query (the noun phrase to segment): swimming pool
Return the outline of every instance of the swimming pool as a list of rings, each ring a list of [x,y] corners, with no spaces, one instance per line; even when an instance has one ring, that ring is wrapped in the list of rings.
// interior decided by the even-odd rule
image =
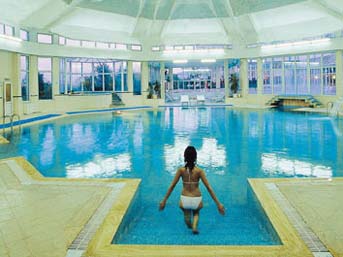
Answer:
[[[127,244],[180,244],[271,245],[280,244],[278,237],[256,201],[248,185],[247,178],[266,177],[305,176],[323,177],[342,176],[343,164],[340,157],[343,152],[342,132],[343,124],[342,119],[333,119],[315,114],[306,114],[259,110],[243,110],[219,108],[168,108],[157,111],[146,111],[124,112],[119,115],[113,112],[71,116],[22,128],[21,134],[13,138],[11,144],[0,146],[0,158],[22,155],[27,158],[43,175],[51,177],[109,177],[142,178],[142,183],[128,214],[114,239],[114,243]],[[184,224],[181,211],[177,208],[181,183],[175,190],[168,202],[166,209],[162,212],[158,212],[158,204],[164,195],[177,167],[183,164],[182,154],[188,144],[194,145],[198,150],[198,163],[207,173],[208,178],[218,197],[227,208],[227,215],[223,217],[218,214],[214,204],[202,186],[205,207],[201,212],[199,228],[201,235],[194,237]]]

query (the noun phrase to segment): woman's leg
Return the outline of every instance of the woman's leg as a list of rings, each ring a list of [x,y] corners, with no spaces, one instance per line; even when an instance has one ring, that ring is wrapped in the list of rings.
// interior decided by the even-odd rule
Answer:
[[[198,228],[199,216],[200,211],[203,206],[202,202],[200,202],[199,207],[195,210],[193,210],[193,221],[192,228],[193,234],[199,234]]]
[[[184,214],[184,220],[188,228],[192,228],[191,215],[191,210],[184,209],[181,200],[179,205]]]

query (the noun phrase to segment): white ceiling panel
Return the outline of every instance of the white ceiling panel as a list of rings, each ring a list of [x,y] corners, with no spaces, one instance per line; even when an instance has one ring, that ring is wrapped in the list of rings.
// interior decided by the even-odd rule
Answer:
[[[128,16],[110,13],[106,12],[106,13],[100,11],[78,8],[62,20],[60,25],[67,26],[76,26],[85,27],[90,29],[87,33],[92,33],[93,31],[98,29],[100,30],[104,30],[122,32],[132,33],[135,27],[136,19],[132,17]]]
[[[253,20],[255,25],[256,30],[259,31],[268,28],[283,26],[290,24],[305,22],[306,23],[309,21],[322,18],[327,16],[323,11],[316,8],[306,3],[296,4],[264,11],[250,14]]]

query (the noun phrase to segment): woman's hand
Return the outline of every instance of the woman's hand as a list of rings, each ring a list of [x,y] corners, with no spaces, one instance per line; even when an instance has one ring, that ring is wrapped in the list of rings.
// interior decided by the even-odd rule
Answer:
[[[220,203],[217,205],[219,213],[223,215],[225,215],[225,209],[224,205],[223,205]]]
[[[165,208],[166,202],[167,201],[161,201],[159,205],[159,210],[161,211]]]

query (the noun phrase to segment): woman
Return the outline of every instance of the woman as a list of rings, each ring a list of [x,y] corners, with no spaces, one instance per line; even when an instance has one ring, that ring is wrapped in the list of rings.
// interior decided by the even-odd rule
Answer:
[[[184,217],[186,225],[191,228],[194,234],[198,234],[199,232],[197,228],[198,227],[199,215],[200,210],[203,206],[201,193],[199,189],[199,180],[201,179],[213,199],[217,205],[218,210],[223,216],[225,213],[225,209],[223,205],[219,202],[216,196],[207,179],[204,171],[195,165],[196,164],[197,154],[196,150],[193,146],[189,146],[185,149],[184,156],[185,166],[178,169],[176,174],[164,198],[160,203],[159,210],[164,210],[167,200],[181,177],[183,182],[183,187],[181,196],[180,201],[180,207],[184,213]],[[193,222],[191,222],[191,217],[193,213]]]

